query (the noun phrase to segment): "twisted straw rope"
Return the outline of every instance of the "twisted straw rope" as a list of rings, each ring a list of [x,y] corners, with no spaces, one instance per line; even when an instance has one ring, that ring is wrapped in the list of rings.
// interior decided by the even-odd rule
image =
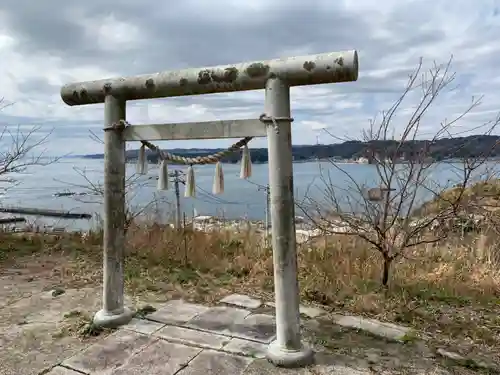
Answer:
[[[214,164],[218,162],[223,158],[228,155],[237,151],[242,147],[246,146],[254,137],[245,137],[232,145],[227,149],[213,154],[202,156],[195,157],[195,158],[179,156],[162,150],[160,148],[148,141],[141,140],[141,143],[153,151],[157,152],[162,160],[168,160],[178,164],[193,165],[197,165]],[[126,120],[120,120],[120,126],[122,127],[130,125]]]
[[[141,141],[141,143],[150,149],[154,151],[158,152],[162,160],[168,160],[172,161],[177,164],[194,165],[198,165],[213,164],[219,162],[223,158],[228,155],[238,150],[248,144],[254,137],[245,137],[229,147],[228,149],[212,154],[203,156],[199,156],[194,158],[180,156],[162,150],[148,141]]]

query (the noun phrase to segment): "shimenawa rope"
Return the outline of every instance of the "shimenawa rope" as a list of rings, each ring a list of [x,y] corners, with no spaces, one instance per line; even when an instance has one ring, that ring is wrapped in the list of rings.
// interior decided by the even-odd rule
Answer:
[[[148,141],[141,140],[141,147],[139,151],[137,169],[137,174],[146,174],[148,164],[145,149],[146,147],[153,151],[157,152],[160,158],[160,171],[157,186],[158,190],[167,190],[169,185],[168,181],[169,177],[167,164],[169,161],[178,164],[189,165],[186,175],[185,197],[195,197],[195,182],[193,165],[197,165],[216,164],[216,168],[212,192],[217,195],[224,191],[224,178],[222,168],[221,159],[243,148],[242,153],[240,178],[245,179],[249,178],[252,172],[251,159],[248,144],[254,137],[246,137],[231,145],[228,149],[211,154],[192,158],[173,154],[162,150],[160,148]],[[293,118],[267,116],[263,113],[259,118],[260,121],[267,123],[272,123],[276,132],[279,131],[278,121],[293,121]],[[120,120],[119,123],[111,127],[103,130],[122,129],[131,125],[125,120]]]

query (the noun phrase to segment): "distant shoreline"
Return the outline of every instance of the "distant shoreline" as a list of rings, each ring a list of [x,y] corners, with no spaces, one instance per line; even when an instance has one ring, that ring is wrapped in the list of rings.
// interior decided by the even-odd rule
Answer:
[[[467,137],[453,138],[442,138],[434,140],[412,140],[401,143],[396,140],[375,140],[367,142],[359,141],[347,141],[342,143],[330,144],[302,145],[293,145],[291,150],[295,163],[302,163],[325,160],[332,160],[339,163],[353,163],[366,164],[375,158],[386,159],[396,159],[402,162],[420,157],[422,148],[427,150],[425,156],[436,162],[448,162],[477,155],[489,156],[492,160],[500,158],[500,147],[496,147],[500,141],[500,136],[494,135],[472,135]],[[226,150],[221,148],[174,148],[169,151],[180,156],[191,158],[223,151]],[[251,148],[251,159],[254,164],[268,164],[268,152],[267,148]],[[240,152],[236,151],[225,156],[221,162],[229,164],[237,164],[241,157]],[[139,154],[139,150],[126,150],[127,163],[137,159]],[[148,159],[154,163],[158,161],[158,154],[147,149],[146,154]],[[86,154],[82,158],[91,159],[104,159],[104,154]]]
[[[309,159],[293,160],[293,164],[301,164],[315,162],[329,162],[337,164],[367,165],[375,165],[374,163],[362,162],[357,160],[349,159],[340,159],[330,158],[315,158]],[[437,161],[438,160],[431,162],[436,164],[443,163],[458,163],[462,161],[457,158],[453,159],[445,159]],[[94,156],[84,156],[78,156],[78,158],[97,160],[103,160],[104,156],[100,157]],[[221,160],[221,163],[227,165],[238,165],[240,160],[234,161]],[[252,160],[252,164],[257,165],[264,165],[269,163],[269,161]],[[137,159],[126,159],[126,164],[135,164],[137,161]],[[487,159],[487,161],[499,161],[500,159],[499,157],[492,157]],[[405,164],[409,161],[401,160],[396,162],[396,164]],[[148,160],[149,164],[153,164],[157,162],[157,160]],[[174,165],[182,165],[177,163],[171,163]]]

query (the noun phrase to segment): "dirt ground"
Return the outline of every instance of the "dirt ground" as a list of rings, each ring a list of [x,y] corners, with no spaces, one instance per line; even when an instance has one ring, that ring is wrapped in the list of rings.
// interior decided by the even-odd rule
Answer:
[[[108,332],[82,333],[93,313],[100,308],[101,291],[100,282],[101,276],[100,265],[81,258],[59,253],[33,254],[3,259],[0,264],[0,375],[39,375],[93,343]],[[344,328],[335,324],[326,316],[316,319],[304,319],[303,324],[304,336],[318,351],[327,353],[339,363],[362,364],[375,374],[450,374],[499,373],[494,353],[474,353],[475,360],[452,361],[436,354],[438,343],[433,337],[416,335],[408,338],[405,342],[393,342],[359,331]],[[163,288],[159,281],[155,288],[127,297],[127,303],[137,308],[147,304],[153,306],[171,298],[190,297],[190,292],[175,288]],[[228,288],[220,291],[219,295],[228,294]]]

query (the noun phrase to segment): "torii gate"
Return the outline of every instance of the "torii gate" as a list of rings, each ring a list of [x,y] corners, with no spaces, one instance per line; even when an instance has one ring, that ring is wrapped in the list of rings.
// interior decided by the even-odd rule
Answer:
[[[103,307],[94,317],[94,324],[107,327],[115,327],[128,323],[132,318],[133,312],[124,305],[124,222],[125,192],[125,142],[138,140],[199,139],[268,136],[269,175],[276,312],[276,340],[269,345],[267,357],[274,364],[284,366],[295,366],[309,363],[313,358],[312,350],[302,343],[300,332],[299,297],[294,212],[290,101],[290,87],[356,81],[358,77],[358,56],[355,50],[314,55],[165,72],[129,77],[74,83],[61,87],[61,98],[69,106],[105,103],[104,114],[105,173],[104,184],[104,254]],[[126,102],[132,100],[195,95],[265,89],[264,119],[174,124],[120,126],[126,119]]]

